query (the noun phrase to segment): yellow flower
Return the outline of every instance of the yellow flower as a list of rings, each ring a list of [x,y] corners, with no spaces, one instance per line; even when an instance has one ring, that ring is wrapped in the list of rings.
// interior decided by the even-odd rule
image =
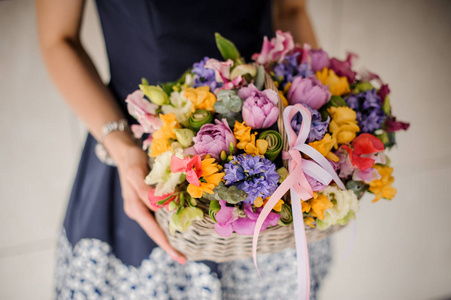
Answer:
[[[236,121],[234,128],[234,135],[238,141],[237,148],[244,150],[247,154],[256,156],[257,155],[263,155],[267,152],[268,143],[266,140],[256,139],[257,132],[251,134],[251,127],[246,126],[244,121],[242,124]]]
[[[315,225],[313,224],[314,220],[312,217],[308,217],[304,218],[304,223],[309,226],[313,228],[315,228]]]
[[[194,112],[199,109],[204,109],[211,112],[214,112],[214,105],[216,101],[216,97],[210,90],[209,86],[204,86],[196,88],[188,88],[184,90],[184,96],[193,103],[192,112]]]
[[[244,121],[242,124],[237,121],[235,121],[234,129],[234,133],[235,137],[239,142],[236,146],[240,149],[243,149],[245,145],[251,141],[251,127],[246,126]]]
[[[178,123],[174,114],[172,113],[168,113],[170,114],[164,114],[166,115],[160,114],[159,116],[162,122],[162,125],[160,129],[153,133],[153,138],[156,139],[176,139],[176,135],[174,131],[172,130],[181,128],[180,124]]]
[[[356,117],[356,112],[348,107],[331,107],[327,110],[330,114],[332,119],[329,125],[329,131],[331,132],[337,143],[334,148],[338,148],[338,144],[343,144],[351,142],[356,136],[356,134],[360,129],[357,124]]]
[[[391,186],[394,181],[393,175],[392,177],[393,167],[376,165],[372,168],[374,168],[378,171],[382,178],[374,180],[369,183],[369,191],[375,194],[375,199],[371,202],[376,202],[382,198],[390,200],[396,195],[397,190]]]
[[[337,162],[339,161],[339,158],[332,152],[331,151],[334,146],[336,146],[336,139],[331,136],[330,134],[326,133],[322,140],[309,143],[310,146],[314,148],[324,156],[327,158],[331,159],[332,161]]]
[[[289,104],[283,92],[279,90],[279,92],[278,90],[279,96],[282,101],[284,107],[288,106]]]
[[[270,198],[271,197],[267,197],[264,201],[262,198],[263,197],[257,197],[253,204],[254,204],[255,207],[258,207],[265,206],[268,201]],[[272,209],[278,212],[279,212],[282,210],[282,206],[284,202],[281,198],[275,205]]]
[[[178,123],[174,114],[170,113],[165,115],[161,114],[159,116],[162,121],[162,125],[159,130],[153,133],[153,138],[150,149],[149,154],[150,156],[155,157],[171,149],[171,144],[169,140],[172,139],[176,140],[176,135],[174,129],[180,128],[180,124]]]
[[[333,207],[333,202],[329,201],[326,195],[315,195],[313,199],[310,200],[311,210],[310,214],[315,217],[315,216],[322,220],[324,219],[324,211],[328,209]]]
[[[172,150],[171,145],[168,139],[163,139],[165,138],[161,139],[153,139],[150,147],[149,156],[154,157],[156,157],[163,153],[167,151],[171,151]]]
[[[342,96],[340,95],[346,94],[351,92],[348,81],[346,77],[341,77],[337,76],[335,72],[326,68],[325,68],[321,71],[317,71],[315,75],[324,85],[328,85],[331,93],[333,95]]]
[[[309,202],[301,200],[302,212],[306,212],[307,213],[311,210],[311,206]]]
[[[225,174],[224,172],[218,172],[223,168],[215,162],[215,159],[207,155],[202,162],[202,175],[200,179],[201,184],[198,186],[191,184],[188,185],[187,190],[190,195],[194,198],[201,198],[203,194],[207,193],[210,194],[214,194],[213,190],[219,183],[222,179]]]

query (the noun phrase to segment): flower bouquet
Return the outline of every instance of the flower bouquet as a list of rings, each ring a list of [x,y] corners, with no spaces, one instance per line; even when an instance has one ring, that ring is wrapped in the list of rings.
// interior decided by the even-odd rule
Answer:
[[[406,123],[398,122],[391,112],[388,86],[376,75],[369,72],[356,73],[352,68],[353,55],[349,55],[346,61],[329,58],[326,52],[295,45],[290,34],[278,31],[271,41],[265,38],[261,52],[252,56],[256,63],[246,64],[233,43],[216,33],[216,41],[224,61],[206,57],[192,66],[178,81],[151,86],[144,78],[138,90],[126,97],[129,113],[136,118],[139,124],[130,126],[136,138],[143,138],[143,148],[148,150],[152,167],[145,183],[154,186],[149,195],[149,202],[161,227],[167,232],[170,243],[192,260],[209,260],[220,262],[249,257],[257,251],[257,241],[259,234],[258,253],[267,253],[279,251],[295,245],[294,228],[299,227],[299,217],[308,241],[321,239],[347,224],[359,209],[359,198],[366,192],[374,193],[376,201],[382,198],[392,199],[396,191],[393,187],[392,169],[383,150],[395,145],[394,132],[409,127]]]

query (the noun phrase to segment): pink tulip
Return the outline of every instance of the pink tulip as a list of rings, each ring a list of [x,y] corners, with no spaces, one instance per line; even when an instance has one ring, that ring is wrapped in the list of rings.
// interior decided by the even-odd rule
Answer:
[[[323,85],[315,76],[311,76],[306,78],[299,77],[295,78],[288,92],[287,98],[289,103],[293,105],[298,103],[306,105],[313,109],[317,110],[329,101],[331,94],[327,85]]]
[[[197,134],[193,139],[194,144],[192,148],[195,152],[195,154],[202,155],[209,155],[219,161],[220,153],[224,150],[227,154],[231,154],[229,148],[231,143],[236,149],[236,140],[234,135],[225,119],[221,120],[223,121],[215,120],[215,124],[207,124],[203,125]]]
[[[242,110],[242,116],[247,126],[249,126],[253,129],[263,129],[271,127],[277,120],[279,115],[279,110],[277,106],[278,100],[278,96],[276,92],[272,90],[259,91],[252,83],[247,87],[239,90],[238,95],[241,99],[245,99]]]
[[[312,69],[315,73],[317,71],[321,71],[325,68],[329,68],[330,64],[330,61],[327,53],[321,49],[313,49],[309,51],[311,62]]]

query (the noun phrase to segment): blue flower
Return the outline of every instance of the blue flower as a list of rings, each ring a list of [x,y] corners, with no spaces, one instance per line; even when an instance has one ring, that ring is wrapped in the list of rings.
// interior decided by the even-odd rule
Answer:
[[[274,67],[274,74],[276,79],[281,85],[283,88],[289,82],[293,82],[294,78],[300,76],[304,78],[315,74],[310,68],[309,64],[305,63],[298,65],[297,59],[300,54],[299,52],[290,55],[285,57],[285,59]]]
[[[321,115],[318,111],[313,109],[306,105],[304,105],[311,113],[311,121],[310,132],[308,136],[307,141],[309,143],[322,139],[327,131],[330,120],[329,116],[326,121],[322,122],[321,119]],[[302,116],[300,112],[297,112],[291,122],[291,126],[296,133],[299,134],[302,122]]]
[[[215,78],[215,72],[214,70],[209,68],[205,68],[205,64],[209,59],[209,57],[204,57],[204,59],[197,63],[194,63],[191,72],[194,73],[194,87],[206,86],[210,86],[210,91],[214,91],[217,88],[222,87],[222,83],[218,83]]]
[[[351,94],[344,99],[349,107],[356,111],[358,124],[360,129],[360,133],[372,133],[378,129],[382,128],[382,124],[387,117],[382,108],[382,103],[375,89],[371,89],[357,94]]]
[[[253,203],[257,197],[265,198],[271,196],[273,192],[277,189],[279,177],[274,163],[262,156],[254,156],[246,154],[242,154],[234,157],[229,163],[225,164],[224,169],[226,174],[223,179],[226,180],[226,185],[234,185],[248,194],[248,197],[243,201],[246,203]]]

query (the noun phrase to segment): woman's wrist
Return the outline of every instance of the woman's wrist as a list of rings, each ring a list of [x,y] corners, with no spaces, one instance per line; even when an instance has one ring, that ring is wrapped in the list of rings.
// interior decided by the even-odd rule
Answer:
[[[115,161],[117,165],[126,160],[129,155],[131,150],[139,147],[136,141],[132,135],[129,131],[120,131],[116,130],[111,132],[103,138],[103,145],[106,149],[111,158]]]

